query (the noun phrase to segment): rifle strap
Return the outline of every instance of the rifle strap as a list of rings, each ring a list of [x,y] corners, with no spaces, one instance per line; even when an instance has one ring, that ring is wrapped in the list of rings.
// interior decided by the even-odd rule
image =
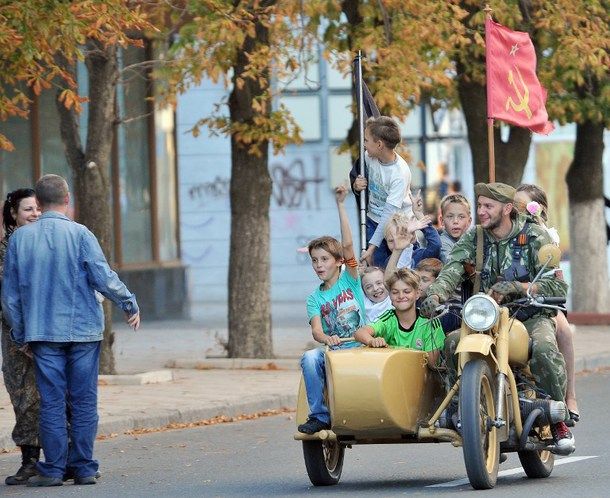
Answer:
[[[473,294],[477,294],[480,290],[481,286],[481,273],[483,268],[484,252],[484,236],[483,229],[481,225],[476,225],[476,237],[477,241],[476,245],[475,266],[475,278],[474,283]]]

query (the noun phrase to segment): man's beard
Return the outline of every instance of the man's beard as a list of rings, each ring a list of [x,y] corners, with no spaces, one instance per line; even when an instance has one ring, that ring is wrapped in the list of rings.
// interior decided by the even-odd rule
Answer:
[[[487,230],[492,231],[499,227],[501,224],[502,220],[502,216],[501,215],[494,218],[491,218],[487,227],[484,228]]]

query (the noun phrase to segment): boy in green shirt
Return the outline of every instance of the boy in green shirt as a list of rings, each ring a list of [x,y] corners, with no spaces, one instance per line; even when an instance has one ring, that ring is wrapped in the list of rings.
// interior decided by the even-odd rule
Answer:
[[[359,328],[354,335],[355,339],[368,346],[377,348],[393,346],[421,350],[429,353],[428,366],[435,366],[439,357],[439,351],[443,348],[445,336],[438,320],[429,320],[420,316],[416,307],[416,302],[420,295],[420,277],[413,271],[403,267],[390,275],[386,281],[386,285],[389,289],[391,301],[394,308],[385,312],[373,323]]]

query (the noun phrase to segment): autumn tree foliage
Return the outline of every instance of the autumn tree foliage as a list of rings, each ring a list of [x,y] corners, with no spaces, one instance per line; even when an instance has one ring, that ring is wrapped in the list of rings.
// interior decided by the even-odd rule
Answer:
[[[111,255],[111,227],[109,167],[114,128],[116,121],[115,90],[119,77],[117,58],[118,47],[142,43],[132,35],[154,28],[146,20],[137,2],[117,0],[98,1],[88,0],[67,2],[59,0],[24,0],[4,3],[0,7],[0,120],[14,115],[27,117],[32,94],[38,95],[44,90],[56,90],[62,138],[66,151],[66,158],[73,171],[75,197],[78,208],[78,221],[86,225],[96,235],[107,258]],[[110,305],[105,303],[106,327],[99,369],[104,373],[114,373],[113,339]],[[84,62],[87,69],[88,87],[88,98],[78,95],[75,67],[78,61]],[[85,142],[82,141],[78,115],[84,102],[88,104],[88,118]],[[11,150],[12,144],[0,134],[0,146]]]
[[[376,101],[384,113],[402,118],[415,104],[440,101],[447,106],[460,106],[466,121],[475,181],[488,181],[487,101],[486,97],[484,21],[487,14],[479,0],[457,0],[449,2],[433,2],[346,0],[328,3],[333,7],[320,15],[327,18],[324,39],[327,50],[346,72],[356,50],[363,49],[367,55],[364,71]],[[584,2],[545,0],[506,0],[491,2],[493,19],[512,29],[529,33],[537,52],[539,78],[549,92],[547,108],[550,119],[577,124],[577,137],[573,161],[566,179],[569,186],[574,310],[600,311],[608,309],[608,278],[605,248],[607,243],[603,207],[603,131],[609,126],[610,114],[609,56],[610,32],[610,11],[606,2],[595,0]],[[520,184],[531,147],[532,137],[530,130],[495,122],[494,141],[497,180],[515,185]],[[506,127],[507,133],[501,134],[501,127]],[[593,220],[584,225],[582,219]],[[595,283],[591,283],[592,267]]]
[[[272,184],[268,169],[269,148],[278,152],[288,144],[300,141],[299,129],[284,106],[273,106],[273,97],[277,94],[270,78],[281,80],[298,70],[298,58],[309,38],[301,22],[301,3],[271,0],[205,0],[186,2],[182,8],[175,7],[174,18],[186,19],[179,31],[169,57],[169,63],[158,73],[168,81],[169,96],[183,91],[205,78],[224,83],[229,91],[229,99],[217,103],[216,112],[210,116],[203,116],[192,131],[197,134],[204,125],[213,133],[227,135],[231,141],[231,180],[230,184],[231,230],[228,285],[229,289],[228,317],[229,331],[228,351],[230,357],[271,357],[273,353],[271,331],[270,280],[270,233],[269,212]]]
[[[579,311],[610,312],[610,296],[606,250],[607,240],[603,192],[603,172],[604,130],[610,128],[610,11],[607,1],[574,2],[559,0],[551,2],[534,1],[534,18],[541,46],[546,51],[540,65],[540,76],[549,89],[548,109],[550,116],[562,123],[576,123],[576,139],[573,159],[566,177],[570,204],[570,232],[573,293],[573,309]]]

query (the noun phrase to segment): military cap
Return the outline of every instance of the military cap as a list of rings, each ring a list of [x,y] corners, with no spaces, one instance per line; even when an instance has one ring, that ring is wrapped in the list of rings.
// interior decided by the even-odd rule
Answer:
[[[516,188],[503,183],[496,182],[492,183],[477,183],[474,188],[476,198],[477,197],[482,196],[490,198],[503,203],[513,203],[516,192]]]

